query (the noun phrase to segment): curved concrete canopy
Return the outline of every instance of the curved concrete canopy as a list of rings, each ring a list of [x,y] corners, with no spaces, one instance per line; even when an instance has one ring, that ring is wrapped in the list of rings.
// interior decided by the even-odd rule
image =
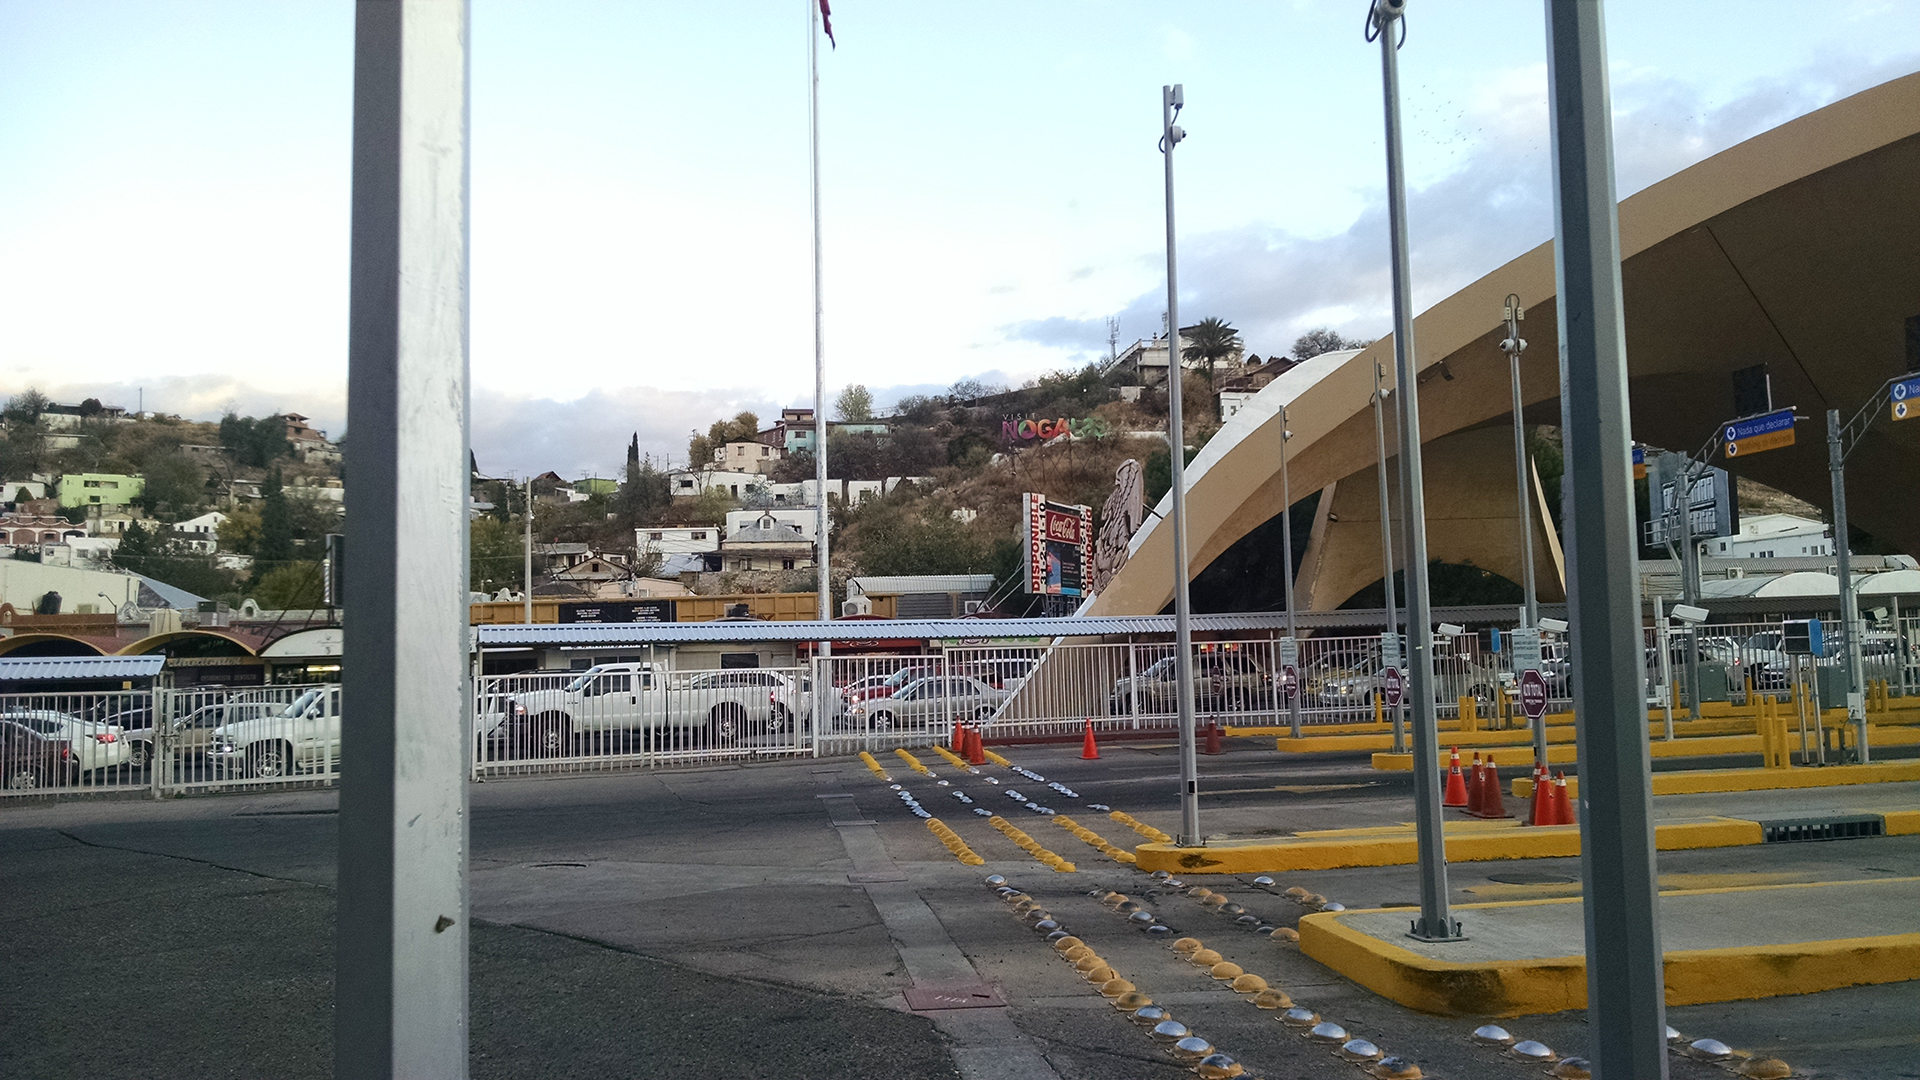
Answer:
[[[1824,413],[1831,406],[1849,416],[1877,386],[1904,368],[1905,319],[1920,313],[1920,203],[1913,194],[1920,171],[1920,73],[1866,90],[1743,142],[1622,201],[1619,210],[1633,436],[1644,443],[1692,452],[1732,413],[1730,372],[1768,362],[1777,406],[1796,406],[1805,417],[1796,445],[1732,462],[1734,471],[1823,506],[1829,503]],[[1304,364],[1275,380],[1215,435],[1188,470],[1189,576],[1280,510],[1278,407],[1290,408],[1291,488],[1301,496],[1373,466],[1371,402],[1374,362],[1393,368],[1391,336],[1343,361]],[[1416,320],[1423,443],[1511,413],[1508,364],[1498,347],[1504,296],[1517,293],[1528,308],[1522,378],[1529,422],[1559,424],[1554,248],[1548,241],[1424,311]],[[1849,462],[1850,517],[1859,527],[1909,552],[1920,553],[1920,499],[1903,493],[1920,477],[1920,433],[1879,421]],[[1162,498],[1160,514],[1135,537],[1127,565],[1086,609],[1091,615],[1158,612],[1172,599],[1169,499]]]
[[[0,638],[0,655],[17,654],[24,656],[103,656],[108,654],[96,641],[85,637],[58,632],[33,632],[29,631]]]
[[[258,654],[253,644],[233,633],[206,629],[187,629],[150,635],[129,644],[120,649],[118,654],[129,656],[165,652],[169,655],[196,656],[232,656],[251,657]],[[178,651],[168,647],[176,645],[182,646]]]

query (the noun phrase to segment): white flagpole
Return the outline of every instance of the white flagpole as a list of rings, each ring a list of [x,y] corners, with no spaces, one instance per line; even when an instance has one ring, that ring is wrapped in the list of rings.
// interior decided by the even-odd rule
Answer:
[[[817,617],[824,622],[832,618],[829,546],[829,519],[827,495],[827,424],[825,406],[819,147],[819,83],[817,53],[819,26],[818,0],[805,0],[808,10],[809,102],[812,238],[812,290],[814,333],[814,446],[817,512],[816,565]],[[817,704],[831,701],[831,666],[829,662],[820,668]],[[815,654],[825,660],[831,660],[831,641],[821,640]],[[816,728],[829,719],[816,704]]]

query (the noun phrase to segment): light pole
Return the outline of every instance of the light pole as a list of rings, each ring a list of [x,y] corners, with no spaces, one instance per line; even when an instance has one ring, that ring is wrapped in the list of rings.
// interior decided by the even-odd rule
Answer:
[[[1404,31],[1405,0],[1374,0],[1368,22],[1367,37],[1380,43],[1383,80],[1391,252],[1396,384],[1401,389],[1399,455],[1405,540],[1410,689],[1412,700],[1416,830],[1421,899],[1420,918],[1414,922],[1410,936],[1427,941],[1461,940],[1460,927],[1450,916],[1438,777],[1439,760],[1432,646],[1433,630],[1428,585],[1423,483],[1405,186],[1395,34],[1397,22]]]
[[[1176,642],[1175,673],[1179,688],[1177,700],[1181,770],[1181,817],[1178,845],[1195,846],[1202,842],[1198,820],[1197,759],[1188,573],[1185,526],[1184,442],[1176,260],[1173,149],[1186,135],[1173,121],[1184,105],[1182,84],[1163,86],[1163,133],[1160,143],[1164,164],[1167,269],[1169,421],[1172,544]]]
[[[1287,611],[1288,647],[1283,653],[1283,661],[1294,668],[1293,677],[1289,692],[1289,701],[1291,736],[1296,739],[1301,738],[1300,690],[1297,659],[1298,641],[1294,591],[1294,562],[1291,538],[1291,508],[1290,483],[1288,473],[1288,444],[1292,436],[1288,424],[1288,408],[1284,403],[1281,407],[1281,471],[1283,486],[1283,524],[1284,598]]]
[[[1509,294],[1505,302],[1506,337],[1499,345],[1510,359],[1519,530],[1523,569],[1524,611],[1523,626],[1530,628],[1537,627],[1539,619],[1532,538],[1530,473],[1526,452],[1520,365],[1520,356],[1528,344],[1520,337],[1518,323],[1524,319],[1524,310],[1517,295]]]
[[[1384,412],[1384,397],[1389,391],[1384,387],[1385,365],[1375,361],[1375,389],[1372,400],[1376,438],[1378,495],[1380,512],[1383,568],[1383,586],[1385,623],[1381,661],[1383,677],[1387,668],[1398,668],[1401,663],[1398,621],[1396,617],[1396,595],[1389,491],[1387,478]],[[1403,701],[1392,703],[1393,753],[1403,753],[1407,751]],[[1384,693],[1384,687],[1376,687],[1376,693]]]
[[[523,548],[523,618],[525,623],[529,625],[533,623],[532,569],[533,561],[533,504],[532,476],[525,481],[525,510]]]

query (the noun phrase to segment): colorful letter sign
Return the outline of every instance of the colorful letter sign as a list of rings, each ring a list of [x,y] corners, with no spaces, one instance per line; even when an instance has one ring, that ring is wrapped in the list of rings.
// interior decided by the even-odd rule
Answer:
[[[1910,419],[1920,415],[1920,376],[1916,376],[1895,384],[1891,390],[1891,409],[1892,419],[1896,421]]]
[[[1790,408],[1761,416],[1733,422],[1724,428],[1724,455],[1729,458],[1748,455],[1767,450],[1793,445],[1795,440],[1794,415]]]

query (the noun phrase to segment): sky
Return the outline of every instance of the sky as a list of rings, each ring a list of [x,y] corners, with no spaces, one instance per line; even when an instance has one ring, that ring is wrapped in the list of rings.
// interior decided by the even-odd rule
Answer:
[[[1185,84],[1175,191],[1183,323],[1217,315],[1240,328],[1252,353],[1277,354],[1315,325],[1372,338],[1390,329],[1379,52],[1362,37],[1366,0],[912,4],[835,0],[836,47],[820,49],[821,180],[827,385],[867,384],[881,405],[970,377],[1007,385],[1107,355],[1107,317],[1119,318],[1122,345],[1160,331],[1165,283],[1160,86]],[[807,103],[808,0],[472,0],[471,355],[474,448],[484,471],[612,475],[633,432],[654,461],[683,462],[688,433],[734,412],[811,404],[813,361]],[[225,412],[299,411],[344,434],[353,5],[341,0],[0,0],[0,395],[27,389],[209,419]],[[1619,191],[1623,197],[1763,130],[1920,66],[1920,23],[1906,0],[1611,1],[1607,10]],[[1424,308],[1552,235],[1543,4],[1516,0],[1412,0],[1401,63],[1416,307]]]

